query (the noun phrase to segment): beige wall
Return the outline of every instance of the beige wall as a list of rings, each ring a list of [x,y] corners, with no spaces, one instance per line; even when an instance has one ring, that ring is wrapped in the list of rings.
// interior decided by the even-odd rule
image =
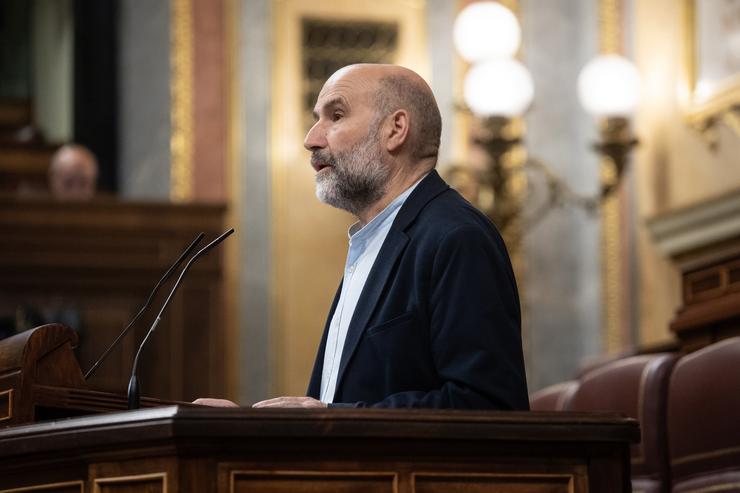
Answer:
[[[636,118],[636,130],[641,141],[634,160],[637,181],[640,281],[640,344],[648,344],[669,338],[668,324],[680,302],[679,274],[671,262],[656,251],[645,223],[647,219],[678,207],[701,202],[740,187],[740,138],[724,125],[719,127],[719,148],[712,152],[700,134],[686,123],[679,95],[684,88],[685,70],[684,42],[686,37],[684,21],[684,0],[635,1],[635,61],[643,77],[642,103]]]

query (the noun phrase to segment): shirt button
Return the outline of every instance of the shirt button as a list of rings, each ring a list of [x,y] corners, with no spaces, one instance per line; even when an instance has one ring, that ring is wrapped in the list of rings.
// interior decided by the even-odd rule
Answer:
[[[355,265],[354,264],[350,266],[348,270],[350,272],[348,273],[353,273],[355,269]]]

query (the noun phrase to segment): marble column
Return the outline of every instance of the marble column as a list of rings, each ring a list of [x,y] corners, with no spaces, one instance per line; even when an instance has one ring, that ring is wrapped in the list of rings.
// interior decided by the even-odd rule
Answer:
[[[168,1],[160,0],[143,2],[136,0],[120,0],[119,7],[119,159],[120,194],[126,198],[169,200],[170,183],[170,6]]]
[[[526,269],[523,301],[527,343],[526,358],[530,391],[573,377],[578,367],[584,359],[599,353],[601,348],[601,313],[598,215],[591,215],[580,209],[565,207],[551,210],[548,215],[528,232],[525,238]],[[524,47],[524,62],[531,71],[535,86],[535,100],[526,117],[526,144],[529,155],[547,162],[576,192],[593,195],[598,189],[598,164],[596,155],[590,150],[590,143],[596,136],[596,128],[590,117],[581,109],[577,94],[577,79],[580,69],[598,51],[598,36],[597,3],[592,0],[521,0]],[[535,186],[536,193],[545,193],[544,189]],[[532,176],[532,182],[537,184],[537,176]]]

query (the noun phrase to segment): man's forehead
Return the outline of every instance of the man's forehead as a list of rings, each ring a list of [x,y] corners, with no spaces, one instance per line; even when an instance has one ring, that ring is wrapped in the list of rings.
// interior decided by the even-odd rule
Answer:
[[[95,165],[94,160],[92,157],[85,153],[75,149],[65,149],[60,154],[55,161],[55,168],[61,170],[70,172],[73,171],[95,171]]]
[[[375,88],[376,80],[366,74],[363,77],[362,71],[352,67],[345,67],[334,73],[327,81],[319,94],[316,104],[317,108],[329,104],[336,102],[340,102],[349,105],[356,101],[365,97]]]

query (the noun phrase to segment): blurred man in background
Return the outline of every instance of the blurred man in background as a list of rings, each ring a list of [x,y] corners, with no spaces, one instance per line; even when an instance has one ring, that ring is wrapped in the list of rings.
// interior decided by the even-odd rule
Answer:
[[[96,194],[98,171],[98,163],[93,153],[86,147],[76,144],[65,144],[53,155],[49,170],[49,187],[52,195],[59,200],[72,201],[83,201],[90,200]]]

